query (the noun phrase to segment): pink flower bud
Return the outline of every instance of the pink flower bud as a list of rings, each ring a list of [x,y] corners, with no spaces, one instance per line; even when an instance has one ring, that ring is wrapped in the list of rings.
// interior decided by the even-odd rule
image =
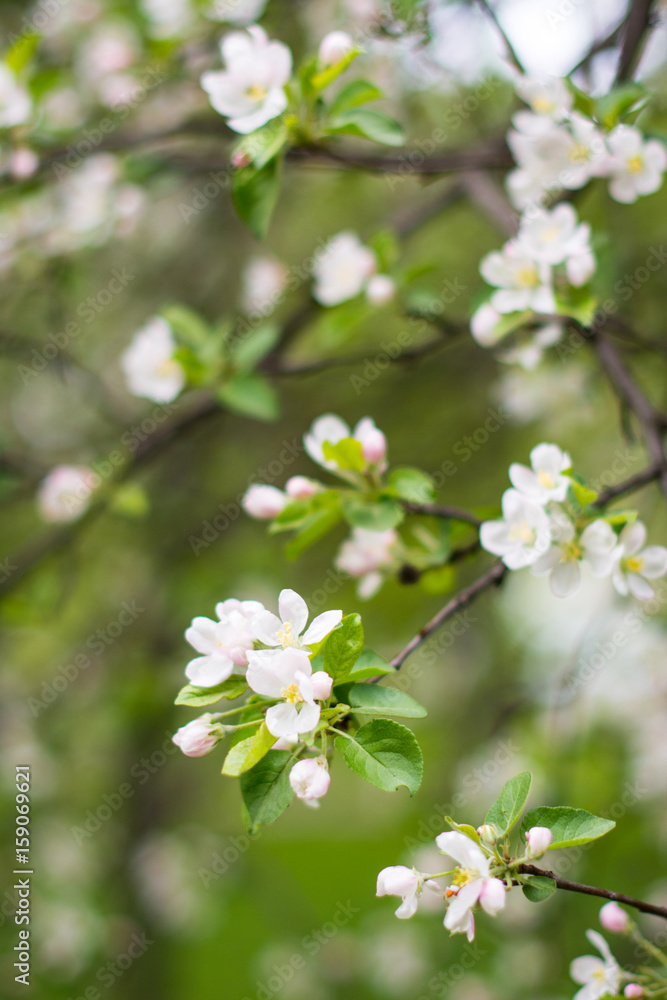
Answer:
[[[283,509],[287,502],[287,496],[280,490],[270,485],[260,484],[253,484],[246,492],[242,500],[242,505],[245,511],[252,517],[259,519],[274,519]]]
[[[18,147],[11,152],[10,157],[10,168],[12,176],[19,180],[28,178],[34,175],[39,166],[39,158],[33,151],[25,147]]]
[[[526,835],[527,851],[526,851],[528,858],[537,859],[543,856],[551,845],[553,838],[553,834],[549,828],[536,826],[529,829]]]
[[[325,36],[320,45],[319,52],[319,61],[322,67],[326,67],[336,65],[351,52],[354,47],[354,42],[350,35],[343,31],[338,31],[331,32]]]
[[[498,839],[498,828],[492,824],[485,824],[477,828],[477,833],[484,844],[488,846],[494,846]]]
[[[308,758],[300,760],[293,766],[289,776],[290,784],[297,797],[312,807],[317,807],[319,804],[317,800],[325,795],[328,790],[330,782],[330,776],[325,758],[321,757],[316,759]]]
[[[172,742],[178,746],[186,756],[197,757],[207,755],[220,741],[224,728],[214,722],[210,713],[206,713],[178,730],[172,738]]]
[[[369,279],[366,289],[366,296],[369,302],[373,305],[380,306],[385,304],[393,299],[396,289],[393,279],[384,274],[376,274]]]
[[[231,154],[231,162],[234,168],[239,169],[248,166],[251,162],[251,156],[245,151],[237,150]]]
[[[318,485],[315,481],[303,476],[297,476],[290,477],[286,484],[285,489],[289,497],[293,499],[308,499],[314,495],[318,490]]]
[[[331,693],[333,683],[333,679],[324,671],[318,671],[311,675],[311,681],[313,689],[313,696],[315,700],[324,700],[328,699]]]
[[[385,435],[378,428],[372,428],[365,433],[362,443],[362,450],[363,458],[370,464],[376,465],[381,463],[385,457],[387,449],[387,443]]]
[[[638,1000],[646,995],[643,987],[636,983],[629,983],[624,990],[624,996],[633,1000]]]
[[[630,922],[628,915],[614,900],[602,906],[599,916],[600,922],[605,929],[614,933],[625,933],[629,930]]]

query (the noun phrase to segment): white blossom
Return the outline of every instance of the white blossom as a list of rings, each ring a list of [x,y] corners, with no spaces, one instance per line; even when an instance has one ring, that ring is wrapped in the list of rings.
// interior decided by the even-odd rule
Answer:
[[[231,32],[221,41],[221,51],[226,66],[226,70],[205,72],[201,78],[201,85],[208,94],[213,108],[219,113],[228,117],[228,126],[236,132],[247,134],[254,131],[282,113],[287,106],[287,97],[284,89],[291,75],[292,57],[289,48],[279,41],[270,41],[264,30],[257,25],[251,25],[244,31]]]
[[[249,652],[248,659],[247,681],[254,692],[281,701],[267,709],[265,720],[269,732],[277,738],[290,738],[295,735],[309,732],[317,726],[320,718],[321,708],[315,699],[312,678],[312,666],[307,652],[300,648],[285,648],[268,659],[262,657],[261,651]]]
[[[90,503],[92,493],[99,484],[99,477],[90,469],[84,466],[61,465],[54,468],[41,483],[37,496],[38,508],[43,519],[50,522],[65,522],[77,520],[84,514]]]
[[[647,581],[663,577],[667,572],[667,548],[654,545],[645,547],[646,537],[646,526],[640,521],[634,521],[624,527],[619,536],[619,543],[613,554],[614,564],[612,581],[617,591],[625,596],[629,593],[641,600],[649,600],[655,595],[654,587]]]
[[[177,346],[170,326],[163,318],[155,316],[136,333],[130,345],[121,356],[121,366],[125,375],[129,391],[134,395],[148,398],[161,403],[171,402],[179,395],[186,383],[185,371],[174,356]]]
[[[331,239],[318,259],[313,269],[315,284],[313,295],[318,302],[325,306],[332,306],[356,297],[363,289],[367,281],[377,268],[377,259],[372,249],[363,245],[356,234],[346,231],[338,234]]]
[[[515,489],[507,489],[503,495],[502,502],[503,519],[484,522],[480,528],[480,540],[483,548],[501,557],[506,566],[511,570],[521,569],[534,563],[547,549],[550,543],[550,528],[549,519],[542,505],[531,500]]]
[[[585,223],[579,223],[575,209],[569,203],[563,203],[550,210],[536,210],[522,218],[517,243],[533,261],[554,265],[565,262],[569,257],[577,257],[590,252],[590,226]]]
[[[208,754],[215,747],[222,737],[224,728],[214,721],[216,716],[206,713],[177,730],[171,741],[178,746],[186,756],[199,757]]]
[[[586,560],[594,576],[600,578],[609,576],[612,570],[616,543],[616,536],[608,522],[600,519],[588,525],[577,539],[574,525],[562,511],[558,516],[551,515],[552,547],[531,566],[531,573],[536,576],[550,574],[549,582],[553,595],[562,598],[570,596],[578,590],[581,582],[580,560]]]
[[[667,150],[662,142],[654,139],[645,141],[640,130],[631,126],[619,125],[608,135],[608,143],[610,151],[609,172],[610,179],[609,190],[612,197],[617,201],[623,203],[632,203],[640,196],[653,193],[661,187],[664,172],[667,168]]]
[[[359,580],[357,592],[360,598],[367,599],[376,593],[383,581],[383,571],[395,568],[398,562],[396,552],[396,547],[399,540],[396,530],[377,531],[355,527],[350,538],[343,542],[335,559],[335,567]]]
[[[551,285],[551,270],[548,264],[536,261],[524,251],[518,243],[510,242],[505,245],[501,251],[494,251],[483,258],[480,264],[480,273],[488,283],[497,287],[490,300],[490,305],[500,313],[507,313],[529,309],[541,313],[553,313],[557,309]]]
[[[483,347],[494,347],[502,338],[503,334],[498,332],[502,314],[489,303],[483,303],[475,312],[471,319],[470,329],[474,339]]]
[[[248,313],[257,312],[267,316],[273,310],[280,300],[284,291],[288,276],[287,267],[279,260],[270,256],[264,255],[251,258],[244,270],[242,276],[242,283],[241,306]]]
[[[344,59],[354,48],[354,42],[351,36],[346,32],[339,30],[335,30],[327,34],[322,40],[319,47],[318,58],[321,66],[324,68],[336,65]]]
[[[386,304],[393,299],[396,293],[396,286],[394,280],[389,276],[385,274],[373,274],[368,280],[366,288],[366,296],[368,300],[372,305],[379,306]]]
[[[395,913],[399,919],[409,919],[417,912],[418,900],[423,888],[424,882],[423,876],[414,869],[410,869],[401,865],[386,867],[378,874],[376,892],[376,896],[392,895],[401,897],[402,901]]]
[[[564,80],[554,77],[543,79],[525,76],[520,76],[515,83],[515,89],[520,98],[528,104],[536,114],[549,116],[557,121],[561,121],[572,107],[573,97]]]
[[[263,608],[253,619],[252,626],[254,637],[269,647],[286,650],[292,648],[308,651],[308,643],[319,643],[342,621],[342,611],[338,610],[325,612],[316,617],[307,629],[308,609],[305,600],[293,590],[285,589],[279,594],[279,610],[280,618]],[[267,659],[267,650],[255,655],[255,660]]]
[[[13,71],[6,63],[0,62],[0,128],[8,128],[23,124],[29,119],[32,108],[31,98],[27,90],[20,85]]]
[[[245,493],[241,501],[244,509],[249,516],[259,519],[273,519],[281,512],[288,502],[288,498],[286,494],[276,487],[266,484],[252,484]]]
[[[297,797],[310,807],[316,808],[320,805],[318,800],[327,793],[330,783],[330,775],[326,759],[322,756],[316,759],[306,758],[296,762],[289,773],[289,782]]]
[[[314,421],[310,429],[304,436],[304,447],[310,458],[322,467],[339,474],[345,471],[340,469],[335,460],[325,458],[323,447],[325,443],[334,445],[346,438],[352,437],[360,443],[362,448],[362,456],[370,465],[377,465],[381,472],[385,466],[384,459],[386,452],[386,438],[370,417],[362,418],[352,431],[346,422],[335,414],[325,414]]]
[[[574,1000],[599,1000],[608,995],[617,996],[622,983],[622,972],[604,939],[600,934],[593,930],[587,930],[586,934],[590,942],[600,953],[602,958],[588,955],[579,957],[573,960],[570,966],[570,974],[573,980],[583,987],[575,994]]]
[[[533,448],[530,454],[531,469],[519,463],[511,463],[509,470],[509,478],[516,489],[536,503],[545,504],[550,501],[564,501],[571,479],[563,473],[571,467],[571,457],[556,445],[543,443]]]
[[[223,21],[238,25],[247,25],[259,19],[262,15],[267,4],[267,0],[214,0],[207,13],[208,17],[213,20]]]
[[[436,838],[436,843],[439,850],[457,862],[453,884],[448,891],[453,897],[448,907],[444,920],[445,927],[452,933],[465,933],[471,942],[474,937],[474,919],[472,911],[477,903],[491,916],[495,916],[505,905],[506,890],[502,880],[490,876],[490,859],[477,844],[461,832],[453,831],[440,834]]]
[[[229,678],[236,668],[244,667],[248,662],[248,653],[254,647],[253,620],[264,608],[260,602],[230,599],[216,605],[215,611],[219,621],[200,616],[195,618],[185,633],[186,641],[201,655],[188,663],[185,673],[192,684],[199,687],[210,687],[221,683]]]

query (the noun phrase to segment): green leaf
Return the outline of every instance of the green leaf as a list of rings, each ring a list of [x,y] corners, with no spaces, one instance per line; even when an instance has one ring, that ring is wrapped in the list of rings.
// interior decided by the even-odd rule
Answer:
[[[390,229],[382,229],[374,234],[374,235],[367,243],[374,251],[378,261],[378,267],[380,272],[388,272],[394,267],[400,254],[400,245],[394,232]]]
[[[511,779],[504,785],[496,801],[489,810],[484,820],[484,824],[492,824],[496,826],[501,837],[507,834],[518,820],[525,805],[529,793],[532,777],[531,772],[525,771]]]
[[[399,497],[407,501],[422,504],[431,502],[435,499],[436,493],[433,481],[427,474],[418,468],[404,467],[397,467],[391,471],[388,477],[388,485],[395,490]]]
[[[346,695],[346,701],[356,714],[384,715],[409,718],[424,718],[427,714],[427,710],[414,699],[405,693],[395,688],[385,687],[375,684],[355,684]]]
[[[557,312],[575,319],[585,326],[590,326],[593,320],[598,307],[598,301],[591,293],[590,289],[586,286],[579,288],[570,285],[565,292],[561,290],[556,295]]]
[[[249,821],[249,832],[254,833],[260,825],[267,825],[275,821],[286,809],[294,797],[294,792],[289,782],[290,764],[294,754],[290,751],[278,751],[270,750],[258,763],[241,775],[240,784],[241,793],[246,807]]]
[[[280,334],[279,328],[272,324],[267,324],[258,328],[249,336],[237,342],[233,350],[233,364],[236,369],[243,372],[253,370],[256,366],[272,349],[278,341]]]
[[[345,71],[355,58],[361,53],[361,49],[355,47],[348,52],[339,62],[312,76],[309,82],[312,89],[316,92],[320,92],[330,85],[341,73]]]
[[[327,460],[336,462],[340,469],[346,470],[359,471],[363,470],[366,464],[363,455],[361,442],[351,437],[346,437],[334,444],[328,441],[323,442],[323,452],[324,456]]]
[[[266,235],[279,193],[281,180],[279,160],[275,158],[259,169],[253,166],[242,167],[234,172],[232,186],[232,197],[238,214],[254,235],[261,239]]]
[[[297,534],[287,545],[285,550],[288,559],[294,559],[312,545],[331,531],[340,522],[342,515],[338,502],[327,507],[315,510],[307,516],[299,529]]]
[[[223,698],[234,700],[245,692],[247,685],[244,677],[233,675],[222,683],[210,688],[201,688],[189,684],[182,688],[174,703],[178,705],[185,705],[193,707],[203,707],[214,703]]]
[[[174,304],[166,306],[159,313],[172,329],[177,340],[186,345],[195,349],[203,345],[211,335],[210,327],[196,312],[180,304]]]
[[[385,719],[374,719],[360,728],[354,737],[337,736],[335,746],[341,753],[348,767],[365,780],[386,791],[395,791],[401,786],[407,787],[411,795],[415,794],[421,783],[423,768],[422,754],[414,734],[407,728],[391,720]]]
[[[522,840],[525,840],[525,833],[533,826],[547,827],[552,831],[553,839],[549,849],[585,844],[599,838],[612,830],[616,825],[614,821],[598,817],[584,810],[565,806],[539,807],[529,810],[525,815],[522,822],[520,832]]]
[[[395,669],[385,660],[369,648],[365,648],[357,660],[346,680],[349,681],[354,680],[355,682],[374,677],[396,673]]]
[[[354,109],[338,116],[329,123],[326,131],[336,134],[349,134],[359,136],[381,144],[395,147],[404,145],[405,135],[400,125],[388,116],[380,112],[363,109]]]
[[[324,642],[322,647],[323,659],[323,668],[337,683],[347,677],[358,659],[363,649],[364,639],[364,631],[361,618],[358,614],[351,614],[344,617],[338,627],[331,632]]]
[[[235,148],[236,153],[244,154],[251,160],[254,168],[261,169],[280,153],[287,141],[289,134],[289,129],[284,118],[280,117],[273,120],[242,139]]]
[[[633,82],[628,82],[614,89],[608,94],[598,99],[595,106],[597,118],[607,130],[613,129],[628,113],[639,110],[644,107],[650,96],[643,85]]]
[[[599,494],[573,478],[570,478],[570,485],[577,501],[582,508],[597,500]]]
[[[277,395],[271,383],[263,376],[256,373],[245,373],[234,376],[218,390],[218,399],[228,408],[241,414],[253,417],[259,420],[268,421],[275,420],[279,414],[279,404]]]
[[[276,533],[297,528],[303,523],[305,519],[311,511],[311,504],[310,500],[302,499],[304,500],[293,500],[287,503],[283,509],[274,519],[269,529],[270,533]]]
[[[455,566],[451,565],[435,567],[422,572],[419,581],[420,586],[427,594],[435,596],[443,594],[449,593],[453,590],[457,580],[457,570]]]
[[[222,774],[229,776],[237,777],[249,770],[266,755],[276,741],[276,737],[270,733],[264,721],[262,721],[257,730],[253,731],[251,735],[242,738],[231,747],[225,759],[222,770]]]
[[[5,55],[2,61],[17,75],[21,72],[30,61],[42,36],[33,30],[20,35]]]
[[[355,80],[343,87],[331,104],[329,111],[331,118],[335,118],[365,103],[382,98],[384,93],[372,83],[364,80]]]
[[[469,824],[459,824],[450,817],[445,815],[445,820],[453,830],[461,832],[478,844],[482,843],[480,837],[476,829]]]
[[[589,95],[575,86],[570,79],[566,79],[566,83],[574,98],[573,105],[574,109],[588,118],[594,117],[595,111],[595,100]]]
[[[552,879],[545,876],[538,876],[531,875],[520,877],[525,880],[522,890],[524,895],[529,901],[537,903],[544,901],[552,896],[556,891],[556,882]]]
[[[405,512],[401,504],[395,500],[387,498],[376,501],[368,501],[357,495],[350,497],[345,497],[342,502],[343,514],[350,525],[377,531],[383,531],[395,527],[405,519]]]
[[[619,511],[613,511],[608,514],[602,515],[602,519],[606,521],[611,525],[621,525],[634,522],[638,516],[638,512],[635,510],[623,510]]]

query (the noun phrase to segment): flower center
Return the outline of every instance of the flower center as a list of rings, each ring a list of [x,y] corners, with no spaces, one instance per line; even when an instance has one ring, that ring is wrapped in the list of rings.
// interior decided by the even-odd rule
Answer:
[[[164,377],[170,376],[176,372],[178,368],[178,363],[173,358],[169,358],[162,361],[158,366],[156,371],[159,376]]]
[[[573,163],[586,163],[590,158],[590,151],[585,145],[577,144],[570,150],[569,157]]]
[[[574,542],[569,542],[562,546],[563,554],[562,558],[564,562],[576,562],[580,560],[582,556],[582,552],[578,545]]]
[[[258,101],[263,100],[267,96],[267,92],[266,88],[258,84],[252,84],[246,91],[247,96],[254,100]]]
[[[559,230],[557,226],[553,226],[543,231],[542,236],[542,241],[546,243],[550,243],[556,240],[559,234]]]
[[[478,878],[480,873],[475,870],[458,867],[454,870],[452,885],[461,888]]]
[[[520,286],[529,287],[536,285],[538,282],[538,276],[536,270],[530,267],[521,267],[517,273],[517,281]]]
[[[298,687],[294,682],[287,687],[281,689],[281,697],[290,704],[294,705],[299,704],[304,702],[304,699]]]
[[[543,114],[548,113],[554,110],[555,106],[554,102],[543,96],[539,96],[533,99],[532,106],[535,112]]]
[[[525,519],[523,521],[513,524],[510,529],[509,534],[509,539],[514,542],[520,542],[525,545],[529,545],[533,544],[536,538],[536,533],[534,529],[530,527]]]
[[[294,638],[292,622],[288,621],[283,623],[283,628],[276,632],[276,637],[279,643],[284,648],[297,646],[297,637]]]
[[[627,168],[631,173],[636,174],[642,170],[643,166],[643,160],[641,156],[636,156],[631,158],[627,162]]]
[[[601,965],[596,969],[592,973],[591,978],[601,983],[605,981],[606,972],[605,968]]]
[[[635,556],[624,560],[626,571],[634,573],[640,573],[644,565],[644,561],[641,557]]]
[[[553,475],[549,472],[540,469],[537,474],[537,478],[540,485],[541,486],[546,489],[554,489],[556,485]]]

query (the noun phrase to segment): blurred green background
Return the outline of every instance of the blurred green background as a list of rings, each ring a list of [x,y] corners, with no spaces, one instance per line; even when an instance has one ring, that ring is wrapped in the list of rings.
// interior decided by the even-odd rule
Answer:
[[[444,811],[477,826],[504,780],[527,767],[535,773],[531,804],[566,802],[619,820],[613,835],[562,863],[566,876],[665,902],[667,766],[664,599],[635,625],[608,582],[588,579],[579,595],[558,603],[543,581],[519,572],[473,606],[466,634],[451,641],[437,637],[407,663],[398,683],[429,707],[429,718],[413,723],[425,757],[425,779],[418,795],[380,793],[334,760],[331,789],[318,812],[297,803],[250,843],[242,827],[237,784],[220,776],[221,752],[196,760],[177,753],[169,737],[194,714],[173,704],[189,654],[183,629],[226,597],[253,598],[274,607],[279,589],[293,587],[317,609],[362,610],[368,643],[382,655],[394,655],[447,598],[393,581],[361,608],[351,581],[333,583],[332,561],[343,530],[289,563],[282,541],[240,512],[238,500],[252,478],[326,411],[354,422],[368,413],[388,437],[390,461],[437,472],[448,459],[457,467],[440,491],[442,501],[468,507],[498,504],[509,466],[542,440],[558,442],[590,481],[616,482],[641,470],[644,453],[585,346],[561,361],[553,351],[534,374],[503,365],[464,333],[416,361],[391,365],[370,379],[366,362],[278,381],[282,416],[270,425],[218,410],[154,452],[131,476],[150,501],[142,517],[104,509],[87,519],[5,594],[2,604],[4,643],[0,706],[3,776],[2,996],[26,994],[13,980],[13,806],[15,765],[32,768],[33,978],[30,994],[48,1000],[80,997],[254,1000],[416,1000],[447,995],[459,1000],[559,998],[575,993],[566,971],[570,959],[590,950],[582,932],[597,923],[597,902],[564,893],[537,907],[517,893],[497,921],[480,917],[474,950],[444,930],[438,907],[405,923],[396,921],[391,900],[374,898],[376,873],[384,866],[411,862],[442,828]],[[60,462],[103,464],[126,432],[156,409],[126,394],[117,358],[138,328],[167,302],[185,303],[211,321],[237,312],[243,266],[260,248],[235,217],[226,191],[186,223],[181,209],[207,180],[207,168],[177,168],[153,151],[118,154],[124,176],[144,186],[146,204],[132,233],[61,255],[20,254],[3,276],[1,553],[7,556],[52,537],[37,515],[33,493],[44,473]],[[455,177],[391,184],[382,176],[290,165],[266,248],[289,265],[300,266],[320,240],[350,228],[366,239],[437,203]],[[465,324],[483,292],[477,262],[505,239],[469,200],[462,200],[432,216],[401,241],[401,267],[429,267],[411,288],[434,301],[454,282],[464,289],[444,314]],[[576,202],[598,236],[599,280],[603,289],[639,266],[664,235],[667,189],[630,207],[617,205],[594,183]],[[406,330],[413,348],[439,334],[406,318],[397,304],[370,313],[313,311],[289,349],[293,362],[360,354],[372,360]],[[664,402],[664,310],[667,276],[663,266],[620,312],[663,352],[627,354],[657,402]],[[57,358],[24,384],[18,368],[107,284],[114,269],[126,269],[133,279]],[[468,90],[452,85],[410,90],[388,104],[415,141],[426,137]],[[263,25],[301,54],[344,16],[326,4],[314,35],[311,5],[270,3]],[[516,104],[507,81],[445,140],[447,149],[502,133]],[[635,497],[656,544],[667,540],[667,518],[656,486]],[[642,120],[644,130],[667,134],[667,81],[660,70],[651,79],[657,96]],[[586,683],[567,684],[619,628],[631,636]],[[308,300],[308,281],[279,304],[273,317],[282,323]],[[194,543],[224,507],[231,524],[203,547]],[[100,5],[104,16],[142,19],[136,4]],[[317,471],[302,453],[275,480]],[[1,210],[31,191],[3,180]],[[457,570],[461,586],[491,561],[484,555]],[[501,414],[501,427],[478,445],[489,409]],[[391,79],[391,63],[381,52],[367,66]],[[10,31],[24,6],[6,3],[2,12]],[[130,624],[115,625],[126,603],[136,609]],[[210,50],[222,27],[209,23],[205,40]],[[621,944],[616,956],[632,965],[633,955]],[[176,415],[193,403],[188,397],[174,403]],[[90,659],[85,670],[72,665],[82,652]],[[224,161],[224,142],[207,153]]]

